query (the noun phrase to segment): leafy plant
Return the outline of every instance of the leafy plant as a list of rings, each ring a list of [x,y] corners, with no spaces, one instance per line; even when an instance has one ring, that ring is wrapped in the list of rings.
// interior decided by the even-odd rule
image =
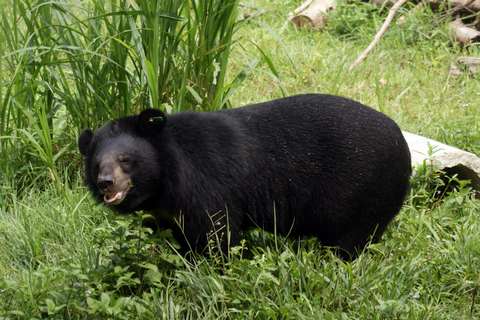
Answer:
[[[32,177],[41,176],[58,180],[60,158],[68,154],[72,146],[57,148],[58,142],[72,141],[78,131],[86,127],[96,127],[107,120],[136,112],[146,107],[163,108],[167,111],[196,110],[213,110],[227,106],[230,91],[239,82],[226,83],[227,64],[237,25],[236,21],[238,0],[181,0],[140,0],[134,1],[120,0],[75,2],[64,0],[60,1],[26,0],[19,1],[7,0],[9,10],[2,10],[0,28],[3,34],[5,51],[0,69],[9,75],[4,82],[0,98],[0,152],[10,155],[0,163],[4,172],[16,171],[9,166],[23,156],[14,150],[19,144],[28,150],[29,158],[21,163],[37,170],[28,170]],[[48,167],[48,175],[39,168]]]

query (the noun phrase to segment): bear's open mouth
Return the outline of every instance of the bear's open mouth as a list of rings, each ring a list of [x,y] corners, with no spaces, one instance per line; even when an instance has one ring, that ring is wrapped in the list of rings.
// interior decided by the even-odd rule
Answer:
[[[117,205],[121,203],[125,198],[127,195],[130,188],[131,187],[129,187],[124,190],[111,192],[108,192],[104,194],[104,202],[109,205]]]

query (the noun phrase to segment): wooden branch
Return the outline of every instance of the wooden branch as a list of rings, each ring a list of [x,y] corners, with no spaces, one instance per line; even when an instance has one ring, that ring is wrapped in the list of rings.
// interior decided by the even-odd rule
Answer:
[[[370,51],[378,44],[381,38],[386,31],[393,19],[396,13],[400,7],[409,0],[398,0],[390,9],[388,15],[383,24],[368,47],[360,54],[354,62],[350,65],[349,70],[350,71],[360,64],[364,60],[365,60]]]
[[[424,3],[422,4],[428,4],[432,6],[437,7],[443,4],[447,4],[456,10],[467,9],[473,11],[480,11],[480,0],[422,0],[416,4]],[[385,5],[389,6],[394,4],[397,0],[370,0],[371,3],[377,6],[385,6]]]

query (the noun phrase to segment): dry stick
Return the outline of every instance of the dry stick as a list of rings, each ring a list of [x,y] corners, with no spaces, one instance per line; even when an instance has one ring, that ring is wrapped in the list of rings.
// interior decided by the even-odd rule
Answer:
[[[396,13],[401,6],[409,0],[398,0],[390,9],[388,15],[383,24],[379,30],[376,34],[373,40],[369,45],[357,58],[349,67],[349,72],[362,62],[366,58],[369,53],[378,43],[392,21]]]

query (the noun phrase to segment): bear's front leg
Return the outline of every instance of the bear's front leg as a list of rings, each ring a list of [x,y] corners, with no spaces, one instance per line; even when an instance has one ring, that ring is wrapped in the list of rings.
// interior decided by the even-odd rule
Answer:
[[[221,252],[228,255],[229,246],[236,245],[239,241],[239,231],[238,224],[231,220],[229,215],[223,209],[210,213],[206,211],[202,213],[180,214],[177,220],[180,234],[175,237],[179,241],[184,251],[190,250],[200,253],[207,251],[210,253]]]

